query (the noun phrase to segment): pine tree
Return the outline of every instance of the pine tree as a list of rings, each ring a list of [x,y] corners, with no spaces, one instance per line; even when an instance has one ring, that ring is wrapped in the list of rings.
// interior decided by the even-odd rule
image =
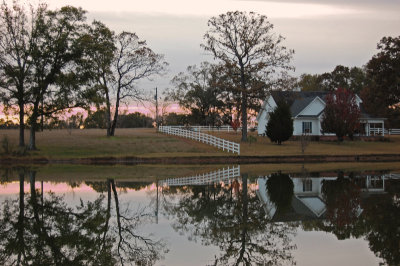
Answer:
[[[289,139],[293,134],[293,121],[290,110],[289,106],[284,102],[279,102],[277,106],[274,111],[269,113],[269,120],[266,127],[266,135],[269,137],[271,141],[276,143],[280,145],[283,142]]]

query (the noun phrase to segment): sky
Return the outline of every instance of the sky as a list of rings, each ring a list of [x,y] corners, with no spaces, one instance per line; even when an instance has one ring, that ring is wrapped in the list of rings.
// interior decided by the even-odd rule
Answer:
[[[161,92],[171,86],[170,81],[173,76],[185,70],[187,66],[197,64],[205,60],[212,61],[212,57],[200,48],[207,25],[208,19],[228,11],[253,11],[260,14],[266,15],[274,26],[274,32],[285,37],[284,46],[295,51],[292,64],[295,68],[294,76],[299,76],[304,73],[316,74],[334,70],[335,66],[341,64],[349,67],[365,65],[372,56],[377,53],[376,45],[383,36],[400,36],[400,0],[394,0],[232,0],[204,0],[200,1],[184,0],[111,0],[107,1],[89,0],[41,0],[48,3],[50,8],[56,8],[66,5],[79,6],[88,11],[87,17],[90,21],[94,19],[102,21],[117,33],[124,30],[134,32],[143,40],[157,53],[164,54],[166,60],[169,64],[168,73],[164,76],[138,84],[151,93],[156,86]]]
[[[184,0],[115,0],[109,1],[87,0],[48,0],[51,8],[58,7],[67,4],[81,7],[88,11],[88,20],[97,19],[102,21],[118,33],[123,30],[136,32],[140,38],[146,40],[148,44],[155,52],[163,54],[170,65],[168,74],[162,78],[155,80],[151,84],[162,89],[170,86],[169,79],[190,65],[197,64],[205,60],[213,60],[199,47],[203,40],[203,36],[207,29],[207,22],[209,18],[231,10],[252,11],[261,14],[266,15],[274,26],[274,32],[286,38],[284,45],[296,51],[292,63],[296,69],[294,75],[298,76],[303,73],[321,73],[332,70],[338,64],[349,66],[362,66],[377,52],[376,45],[383,36],[400,36],[400,0],[283,0],[279,1],[259,0],[204,0],[200,1]]]

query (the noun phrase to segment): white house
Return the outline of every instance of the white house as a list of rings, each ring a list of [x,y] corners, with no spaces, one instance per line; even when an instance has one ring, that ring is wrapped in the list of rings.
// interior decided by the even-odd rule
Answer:
[[[273,111],[277,106],[278,102],[283,101],[287,103],[290,107],[294,125],[293,135],[297,136],[305,134],[312,135],[323,135],[321,132],[321,124],[322,116],[325,106],[325,99],[329,92],[286,91],[272,91],[269,96],[263,103],[260,111],[257,117],[259,135],[264,135],[269,117],[269,113]],[[366,113],[361,106],[362,101],[357,94],[356,96],[356,101],[360,108],[361,112],[361,119],[360,117],[361,128],[360,135],[364,135],[368,136],[373,135],[384,135],[384,118],[375,118]]]

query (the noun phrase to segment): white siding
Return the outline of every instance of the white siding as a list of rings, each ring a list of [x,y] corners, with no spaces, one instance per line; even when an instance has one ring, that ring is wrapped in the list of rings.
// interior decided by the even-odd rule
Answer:
[[[309,135],[321,135],[320,126],[320,122],[318,118],[295,118],[294,121],[294,129],[293,134],[294,136],[298,136],[303,134],[302,129],[303,131],[303,122],[311,122],[312,124],[312,133]]]
[[[315,116],[317,115],[324,110],[325,106],[325,104],[317,97],[302,111],[300,112],[298,116],[311,116],[309,115]]]
[[[277,105],[272,97],[269,97],[267,101],[265,103],[264,101],[263,107],[264,107],[261,111],[261,113],[258,120],[258,127],[257,125],[258,134],[261,135],[265,133],[267,123],[268,123],[269,116],[268,113],[273,111],[276,107]]]
[[[295,136],[302,135],[302,122],[303,120],[294,119],[294,128],[293,135]]]

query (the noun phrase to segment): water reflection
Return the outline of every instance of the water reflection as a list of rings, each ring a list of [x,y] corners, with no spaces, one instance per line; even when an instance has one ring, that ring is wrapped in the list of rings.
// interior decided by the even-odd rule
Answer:
[[[264,208],[273,221],[301,221],[301,228],[307,231],[323,231],[332,233],[340,240],[352,238],[364,238],[368,240],[370,249],[378,256],[384,259],[385,263],[397,266],[400,262],[400,206],[399,202],[400,188],[400,179],[386,179],[385,175],[374,176],[368,175],[361,176],[350,173],[346,175],[340,171],[337,176],[298,178],[291,178],[293,182],[289,182],[287,175],[281,175],[280,186],[286,183],[286,188],[276,186],[270,188],[275,182],[270,181],[280,174],[273,174],[267,177],[258,178],[259,189],[258,194],[264,204]],[[293,188],[293,195],[290,201],[290,208],[286,208],[291,188]],[[281,194],[276,191],[281,191]]]
[[[67,206],[63,196],[58,196],[53,193],[46,195],[35,189],[36,175],[34,171],[27,172],[21,171],[19,175],[19,199],[5,201],[0,221],[0,260],[6,265],[97,265],[133,264],[148,265],[160,259],[167,250],[164,242],[138,233],[136,229],[142,223],[146,222],[148,216],[143,209],[133,211],[128,208],[122,211],[114,179],[108,179],[105,184],[107,195],[102,194],[95,200],[91,202],[85,202],[81,200],[79,206]],[[25,195],[25,178],[29,175],[30,192]],[[115,207],[113,212],[112,203],[113,199]]]
[[[323,231],[333,234],[339,240],[352,238],[365,239],[368,243],[370,250],[386,264],[400,265],[400,178],[383,174],[366,174],[337,172],[325,173],[308,173],[305,168],[301,173],[293,174],[275,173],[262,176],[251,176],[240,172],[240,167],[228,167],[206,174],[148,182],[135,182],[107,179],[97,181],[67,182],[73,191],[88,186],[95,196],[81,199],[77,205],[60,193],[43,193],[43,182],[38,186],[36,171],[21,169],[18,173],[18,193],[14,199],[8,199],[3,203],[0,215],[0,261],[7,265],[64,265],[150,265],[159,263],[170,249],[176,252],[176,243],[172,242],[169,246],[159,236],[165,223],[189,242],[196,242],[204,246],[213,248],[211,256],[207,256],[206,264],[217,265],[285,265],[298,263],[297,255],[302,243],[295,240],[299,232]],[[145,232],[142,227],[150,224],[155,236]],[[2,176],[3,184],[13,179],[7,174]],[[202,251],[197,248],[189,251],[194,254]]]
[[[200,241],[204,245],[213,245],[219,247],[220,253],[215,255],[214,265],[251,265],[255,264],[270,265],[293,263],[293,258],[290,251],[296,247],[291,242],[291,238],[294,234],[295,225],[290,223],[271,223],[268,218],[257,197],[255,186],[248,184],[248,177],[245,173],[239,178],[231,180],[227,185],[222,183],[191,186],[186,187],[176,203],[168,204],[165,208],[168,215],[175,220],[172,225],[177,232],[187,235],[191,241]],[[173,194],[178,191],[174,189],[164,194]]]

